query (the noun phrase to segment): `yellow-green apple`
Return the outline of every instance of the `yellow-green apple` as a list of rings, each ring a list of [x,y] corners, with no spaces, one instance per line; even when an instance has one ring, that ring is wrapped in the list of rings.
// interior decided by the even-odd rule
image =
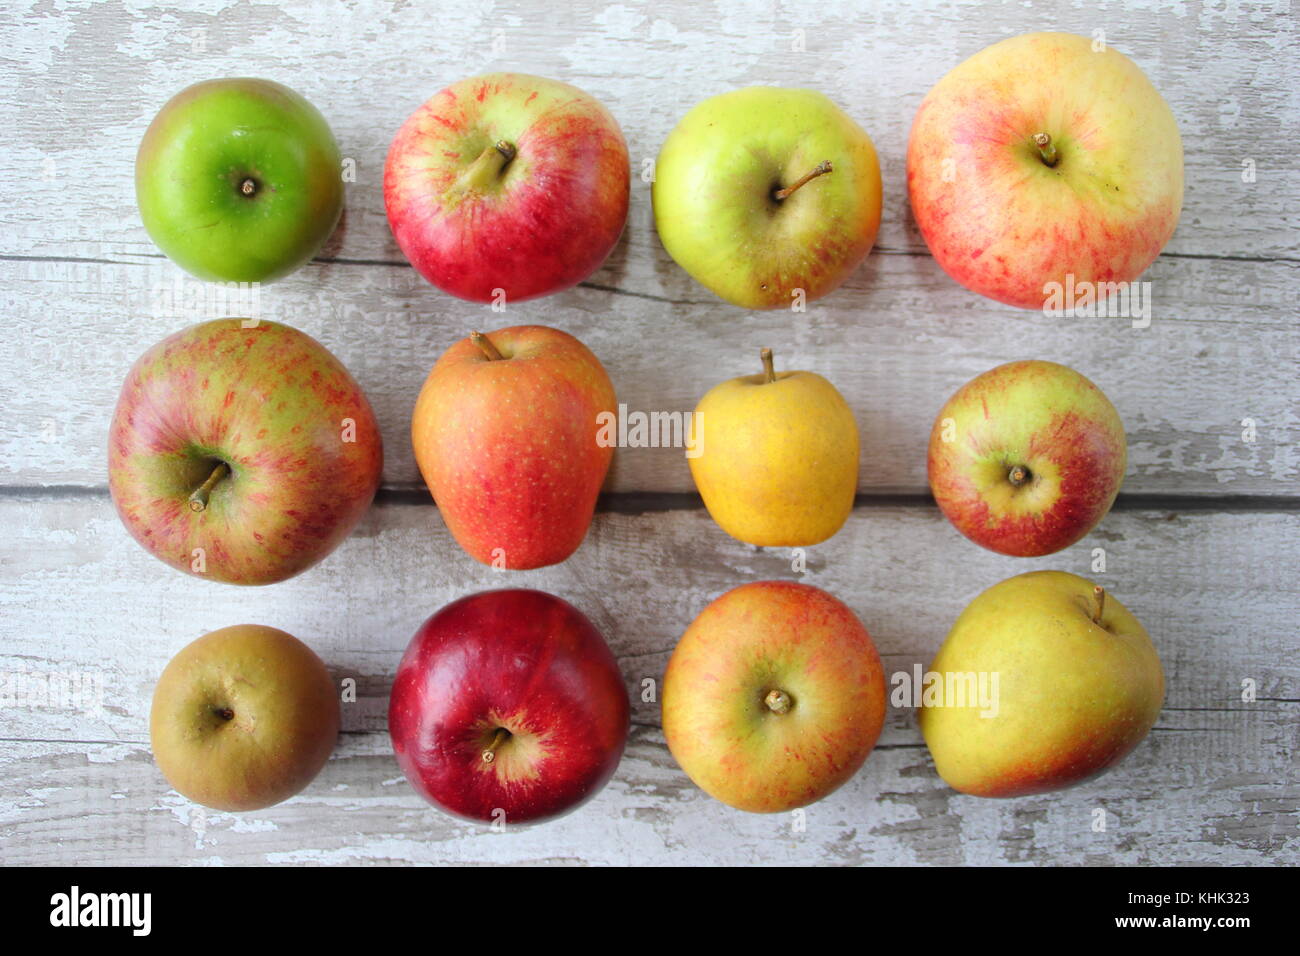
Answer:
[[[1059,571],[1036,571],[1009,578],[983,592],[963,611],[929,667],[931,673],[968,682],[987,674],[986,686],[997,688],[992,706],[947,696],[926,703],[919,712],[920,726],[940,776],[954,789],[977,796],[1012,797],[1060,789],[1079,783],[1113,766],[1137,746],[1156,722],[1164,697],[1164,678],[1158,655],[1144,628],[1126,608],[1100,588],[1079,576]]]
[[[400,663],[390,697],[389,730],[396,758],[411,785],[435,807],[462,818],[508,825],[542,822],[573,810],[599,792],[614,774],[626,743],[630,711],[628,695],[614,657],[601,634],[580,611],[557,597],[537,590],[511,589],[475,593],[449,604],[429,618],[415,634]]]
[[[697,105],[674,128],[659,151],[652,193],[656,229],[666,250],[692,277],[727,302],[750,309],[790,308],[797,300],[812,301],[836,289],[870,252],[880,223],[881,177],[875,150],[867,134],[823,94],[811,90],[751,87],[716,96]]]
[[[326,666],[306,644],[277,628],[247,624],[224,628],[207,634],[182,649],[166,666],[154,691],[150,721],[151,744],[157,764],[170,785],[189,800],[223,811],[251,811],[274,805],[300,792],[316,777],[333,750],[340,728],[340,703]]]
[[[822,589],[796,582],[764,581],[740,585],[715,600],[692,622],[672,654],[664,677],[662,700],[663,730],[672,755],[690,778],[703,790],[728,805],[751,812],[781,812],[806,805],[827,796],[853,776],[873,749],[884,721],[886,688],[880,660],[868,631],[847,606]]]
[[[949,399],[936,418],[928,444],[928,480],[936,502],[953,525],[970,540],[1002,554],[1025,557],[1051,554],[1078,542],[1108,514],[1122,483],[1127,463],[1125,431],[1116,409],[1096,385],[1071,368],[1047,361],[1016,361],[999,366],[970,380]]]
[[[837,389],[821,375],[805,371],[775,372],[771,349],[762,349],[763,372],[723,381],[706,393],[695,410],[697,457],[688,458],[692,475],[710,515],[730,536],[758,546],[808,546],[824,541],[839,531],[852,509],[858,474],[859,439],[853,413]]]
[[[109,487],[119,515],[131,535],[152,554],[176,568],[209,579],[238,584],[267,584],[291,577],[326,557],[349,533],[369,507],[382,475],[382,445],[374,414],[359,385],[332,354],[308,335],[278,323],[227,318],[202,323],[177,332],[150,348],[132,367],[122,387],[109,433]]]
[[[389,224],[401,251],[422,276],[447,293],[477,302],[520,301],[566,289],[585,279],[602,264],[618,240],[627,219],[630,175],[627,147],[617,122],[596,98],[566,83],[517,73],[496,73],[465,79],[441,91],[412,114],[397,133],[389,149],[384,174],[384,198]]]
[[[412,420],[412,438],[417,464],[450,532],[465,551],[479,561],[499,568],[532,569],[564,561],[578,548],[586,534],[614,449],[600,438],[599,417],[617,413],[613,385],[597,357],[572,335],[544,326],[516,326],[485,334],[476,332],[449,348],[433,367],[419,395]]]
[[[202,279],[212,281],[267,282],[293,271],[315,255],[337,226],[344,202],[340,153],[328,124],[312,104],[288,87],[265,79],[236,78],[204,81],[193,85],[174,96],[153,119],[139,147],[135,170],[137,202],[146,231],[162,251],[184,269]]]
[[[944,76],[923,99],[912,126],[906,161],[911,207],[920,231],[936,260],[955,281],[986,296],[1017,307],[1044,308],[1053,284],[1087,284],[1098,297],[1140,277],[1171,237],[1180,215],[1183,191],[1183,151],[1177,125],[1168,104],[1133,62],[1101,41],[1063,33],[1035,33],[1002,40],[969,58]]]

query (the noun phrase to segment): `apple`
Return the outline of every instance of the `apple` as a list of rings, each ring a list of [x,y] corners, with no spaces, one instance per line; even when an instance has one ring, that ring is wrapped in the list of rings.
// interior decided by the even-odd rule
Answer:
[[[690,625],[671,656],[662,684],[662,727],[672,755],[694,783],[717,800],[749,812],[781,812],[804,806],[828,795],[854,775],[872,751],[884,722],[886,690],[882,666],[870,635],[850,609],[824,590],[797,582],[763,581],[737,586],[712,602]]]
[[[564,290],[587,278],[603,263],[621,236],[628,214],[630,173],[626,145],[617,122],[596,99],[567,83],[516,73],[495,73],[461,80],[440,92],[408,117],[390,145],[384,172],[384,201],[391,230],[404,255],[424,278],[446,292],[469,301],[501,303],[520,301]]]
[[[1036,571],[1009,578],[981,593],[960,615],[929,668],[940,675],[997,675],[995,705],[985,708],[952,695],[919,710],[920,726],[941,777],[956,790],[980,797],[1012,797],[1056,790],[1079,783],[1114,765],[1138,745],[1157,720],[1164,696],[1164,678],[1157,652],[1143,627],[1125,607],[1099,587],[1079,576],[1059,571]]]
[[[146,550],[177,569],[214,580],[238,584],[267,584],[289,578],[326,557],[349,533],[368,509],[381,478],[383,446],[373,412],[359,385],[333,355],[308,335],[278,323],[227,318],[194,325],[155,344],[133,365],[122,387],[109,433],[109,487],[116,509],[128,531]]]
[[[340,726],[340,704],[327,668],[306,644],[283,631],[268,626],[245,624],[212,631],[182,649],[166,666],[154,691],[150,721],[151,742],[156,762],[171,787],[190,800],[222,811],[248,811],[266,808],[299,793],[316,777],[334,749]]]
[[[764,372],[724,381],[707,392],[695,410],[697,456],[688,459],[693,478],[709,513],[723,530],[738,540],[760,546],[810,546],[828,539],[842,527],[852,508],[857,484],[859,439],[852,411],[836,388],[820,375],[805,371],[776,372],[770,348],[760,352]]]
[[[1132,61],[1100,41],[1062,33],[1035,33],[1002,40],[969,58],[943,77],[922,101],[912,126],[907,155],[907,176],[911,207],[922,236],[939,265],[959,284],[1003,303],[1024,308],[1045,308],[1054,285],[1089,288],[1099,299],[1142,274],[1172,236],[1182,208],[1183,154],[1177,124],[1166,102]]]
[[[314,106],[290,88],[265,79],[235,78],[204,81],[190,86],[171,99],[153,119],[139,147],[135,169],[137,203],[147,232],[160,249],[183,269],[206,281],[268,282],[288,274],[312,258],[335,230],[344,204],[340,153],[328,124]]]
[[[881,174],[870,137],[825,96],[813,90],[760,87],[732,91],[703,101],[686,114],[663,143],[656,164],[652,195],[656,229],[667,252],[692,277],[722,299],[748,310],[786,308],[822,297],[839,286],[867,256],[876,238],[881,212]]]
[[[938,413],[930,435],[927,468],[931,491],[942,512],[963,535],[986,548],[1004,554],[1024,557],[1048,555],[1074,544],[1091,531],[1109,511],[1123,481],[1127,458],[1125,431],[1116,409],[1096,385],[1074,370],[1050,361],[1008,362],[976,377],[957,391]]]
[[[616,661],[601,634],[581,612],[558,597],[536,590],[508,589],[476,593],[452,602],[430,617],[414,635],[399,665],[390,696],[389,730],[397,762],[415,790],[437,808],[464,819],[508,825],[542,822],[572,811],[598,793],[612,777],[624,750],[630,722],[630,703]]]
[[[412,438],[417,464],[450,532],[463,549],[475,559],[498,568],[531,569],[562,562],[578,548],[586,534],[613,454],[612,444],[600,440],[599,416],[617,414],[613,385],[597,357],[572,335],[544,326],[516,326],[485,334],[476,332],[449,348],[433,367],[419,395],[412,420]]]

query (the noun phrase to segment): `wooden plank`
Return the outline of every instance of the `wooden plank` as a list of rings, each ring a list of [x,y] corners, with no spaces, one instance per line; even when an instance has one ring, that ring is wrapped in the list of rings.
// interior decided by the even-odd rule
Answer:
[[[9,706],[0,711],[0,860],[7,863],[350,862],[744,863],[1300,863],[1300,783],[1295,756],[1300,675],[1293,626],[1300,602],[1292,553],[1298,519],[1294,514],[1115,512],[1087,540],[1049,559],[1020,561],[988,553],[960,539],[933,508],[859,507],[838,536],[809,552],[806,579],[847,600],[873,633],[889,674],[928,662],[959,610],[983,588],[1013,573],[1046,566],[1079,572],[1102,582],[1146,623],[1164,660],[1169,690],[1157,730],[1122,766],[1095,781],[1058,795],[988,802],[954,794],[935,775],[910,711],[892,708],[879,749],[849,785],[808,811],[806,832],[793,832],[790,816],[760,817],[730,811],[692,787],[663,747],[656,704],[640,701],[641,680],[659,678],[679,634],[711,598],[742,581],[792,576],[788,553],[742,546],[721,533],[702,510],[599,514],[587,543],[564,565],[535,572],[492,572],[459,553],[430,506],[393,504],[373,509],[357,533],[320,567],[274,588],[243,589],[192,579],[163,567],[128,539],[103,495],[0,498],[0,525],[7,529],[0,561],[0,672],[41,676],[92,674],[104,683],[103,708]],[[499,586],[537,586],[573,600],[607,635],[634,696],[634,739],[613,783],[593,804],[555,824],[501,835],[445,819],[419,802],[391,758],[384,726],[388,683],[405,644],[425,615],[465,592]],[[304,794],[272,810],[240,816],[198,810],[167,788],[149,758],[146,727],[152,684],[171,654],[206,630],[247,620],[282,627],[312,643],[337,677],[356,677],[360,700],[344,707],[344,735],[326,770]],[[1242,703],[1241,680],[1255,680],[1259,700]],[[1108,812],[1105,833],[1090,829],[1096,806]],[[1098,546],[1106,551],[1107,572],[1091,572]]]

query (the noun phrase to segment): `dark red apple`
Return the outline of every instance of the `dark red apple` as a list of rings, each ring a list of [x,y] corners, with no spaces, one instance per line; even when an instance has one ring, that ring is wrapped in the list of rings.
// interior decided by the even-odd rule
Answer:
[[[614,774],[624,748],[629,726],[630,702],[616,662],[602,635],[581,612],[557,597],[537,590],[509,589],[474,593],[451,603],[430,617],[413,636],[398,669],[390,697],[389,730],[397,760],[411,785],[436,808],[465,819],[510,825],[542,822],[573,810],[600,791]]]

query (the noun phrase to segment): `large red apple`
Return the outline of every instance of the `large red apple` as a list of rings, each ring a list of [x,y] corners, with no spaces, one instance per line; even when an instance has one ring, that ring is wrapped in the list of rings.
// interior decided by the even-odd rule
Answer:
[[[1134,63],[1103,42],[1063,33],[1037,33],[1005,39],[977,53],[944,76],[921,102],[911,130],[906,164],[911,207],[927,245],[942,268],[960,284],[1006,304],[1042,309],[1063,286],[1100,299],[1141,275],[1172,236],[1180,215],[1183,191],[1183,153],[1177,124],[1166,102]]]
[[[377,423],[364,393],[342,364],[316,340],[285,325],[263,321],[246,328],[245,320],[227,317],[186,328],[153,346],[134,364],[123,385],[109,434],[109,487],[119,515],[132,536],[157,557],[176,568],[205,578],[237,584],[267,584],[291,577],[326,557],[348,534],[370,505],[382,475],[382,445]]]
[[[1072,368],[1046,361],[1019,361],[1005,364],[978,376],[959,389],[938,413],[929,442],[928,471],[930,487],[941,510],[962,534],[988,549],[1014,556],[1039,556],[1056,552],[1080,540],[1107,514],[1117,495],[1126,469],[1126,438],[1118,412],[1097,386]]]
[[[749,812],[781,812],[807,805],[831,793],[855,774],[872,750],[884,723],[886,688],[881,662],[870,636],[852,610],[826,591],[798,582],[762,581],[738,586],[715,600],[694,620],[675,648],[664,677],[662,704],[663,729],[671,753],[691,779],[714,798]]]
[[[451,533],[467,553],[483,563],[510,569],[536,568],[564,561],[577,549],[586,534],[613,452],[612,443],[600,441],[602,414],[615,415],[616,401],[613,385],[598,359],[576,338],[558,330],[540,326],[520,326],[472,336],[453,345],[435,364],[419,395],[411,424],[414,453],[424,478]]]
[[[402,252],[426,279],[446,292],[471,301],[519,301],[559,291],[581,282],[602,264],[618,240],[627,219],[630,175],[627,148],[617,122],[595,98],[566,83],[521,74],[496,73],[463,80],[438,93],[409,117],[391,143],[384,172],[384,198],[390,226]]]
[[[600,633],[581,612],[557,597],[536,590],[512,589],[477,593],[452,602],[429,618],[413,637],[398,668],[390,698],[389,729],[397,761],[414,789],[439,809],[467,819],[508,825],[540,822],[571,811],[600,791],[613,775],[625,746],[631,707],[616,661]]]

